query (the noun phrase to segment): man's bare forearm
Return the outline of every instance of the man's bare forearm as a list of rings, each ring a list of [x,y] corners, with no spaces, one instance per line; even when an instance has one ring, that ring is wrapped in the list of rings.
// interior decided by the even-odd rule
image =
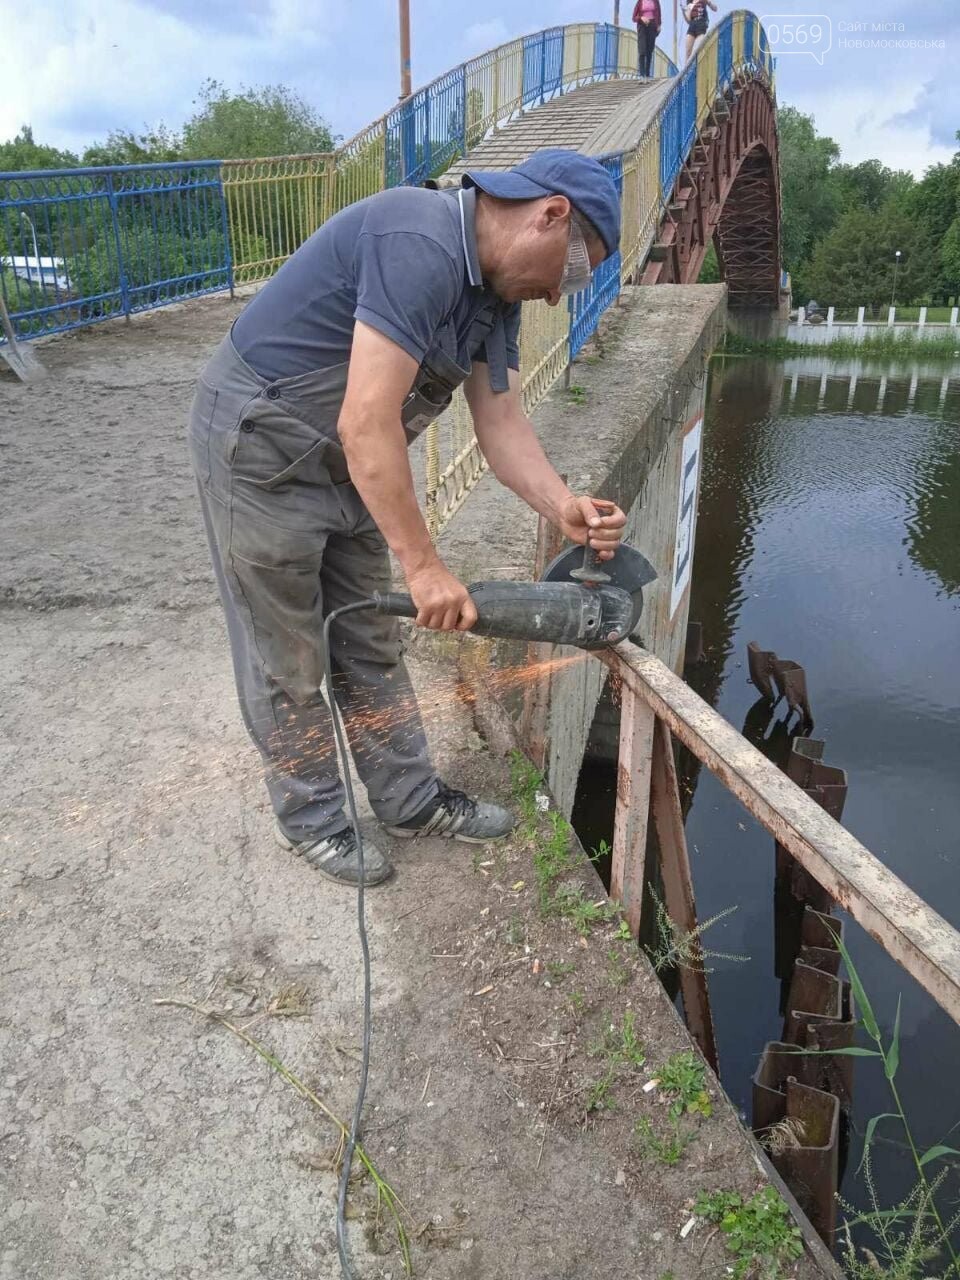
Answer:
[[[408,578],[436,561],[437,557],[417,501],[404,433],[399,421],[379,422],[366,415],[363,420],[352,420],[341,415],[340,433],[352,481],[367,508]]]
[[[480,443],[485,457],[498,480],[544,517],[558,524],[563,508],[575,497],[545,455],[532,425],[525,415],[518,413],[510,421],[509,428],[483,434]]]

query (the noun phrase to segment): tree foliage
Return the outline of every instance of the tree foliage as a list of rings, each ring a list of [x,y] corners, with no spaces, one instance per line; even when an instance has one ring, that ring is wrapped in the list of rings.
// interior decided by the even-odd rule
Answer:
[[[809,287],[814,295],[825,303],[843,307],[889,305],[893,297],[895,273],[897,299],[902,302],[924,297],[929,293],[938,271],[934,242],[929,228],[889,203],[876,211],[866,208],[852,208],[842,215],[834,226],[815,248],[808,274]],[[897,249],[901,254],[899,268],[895,265]]]
[[[282,86],[269,86],[232,93],[212,78],[205,83],[195,104],[196,110],[183,129],[181,152],[183,159],[235,159],[325,152],[334,149],[334,139],[327,124],[299,96]]]
[[[25,123],[14,138],[0,144],[0,172],[23,172],[33,170],[77,167],[78,158],[72,153],[36,143],[31,126]]]
[[[209,80],[201,88],[192,114],[179,134],[162,123],[139,132],[121,128],[110,131],[105,141],[95,143],[85,149],[81,160],[84,166],[151,164],[182,160],[251,158],[332,151],[336,141],[325,121],[300,97],[281,85],[244,89],[234,94],[217,81]],[[35,143],[31,126],[27,123],[13,139],[0,143],[0,172],[77,167],[81,162],[75,154]]]
[[[933,165],[919,181],[908,172],[891,170],[875,158],[853,165],[841,163],[839,148],[833,139],[817,134],[814,118],[786,105],[778,110],[781,179],[783,263],[792,276],[794,299],[803,303],[815,296],[824,306],[890,305],[897,248],[902,254],[896,282],[896,300],[900,304],[946,301],[960,295],[960,150],[948,164]]]
[[[816,135],[813,118],[787,105],[779,109],[778,116],[782,202],[783,206],[782,233],[784,262],[791,271],[808,256],[816,239],[832,226],[839,212],[838,192],[829,180],[831,170],[839,158],[840,149],[833,139]]]
[[[156,129],[139,134],[123,130],[110,131],[105,142],[96,144],[84,150],[83,165],[98,166],[160,163],[182,159],[181,139],[161,123]]]

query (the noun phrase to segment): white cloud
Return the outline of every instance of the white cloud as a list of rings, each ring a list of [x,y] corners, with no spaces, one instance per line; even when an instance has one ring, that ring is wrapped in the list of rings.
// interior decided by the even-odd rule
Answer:
[[[233,87],[275,79],[276,49],[286,49],[286,65],[294,72],[329,43],[330,27],[324,16],[324,5],[305,0],[270,0],[257,19],[257,31],[232,26],[212,33],[186,18],[127,0],[70,0],[69,6],[49,0],[17,6],[16,18],[5,16],[6,0],[0,0],[0,28],[16,29],[17,40],[0,42],[0,140],[13,136],[23,123],[31,123],[37,141],[77,151],[116,128],[135,129],[162,121],[176,129],[190,114],[199,86],[210,76]]]
[[[475,23],[467,27],[464,33],[463,44],[469,58],[508,41],[511,37],[506,24],[500,17],[491,20]]]
[[[907,120],[900,118],[913,110],[923,94],[923,85],[902,81],[892,84],[859,85],[812,92],[792,92],[789,97],[790,104],[815,117],[818,132],[832,137],[840,145],[842,162],[854,164],[875,157],[891,169],[905,169],[920,177],[929,165],[949,161],[956,149],[935,142],[929,126],[919,119]]]

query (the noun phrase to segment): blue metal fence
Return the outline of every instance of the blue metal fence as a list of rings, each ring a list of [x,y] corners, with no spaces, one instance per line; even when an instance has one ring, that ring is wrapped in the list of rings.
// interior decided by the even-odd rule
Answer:
[[[748,12],[745,17],[744,24],[744,54],[747,61],[752,65],[755,61],[754,49],[756,36],[756,19],[754,14]]]
[[[218,162],[110,167],[0,174],[0,288],[17,336],[29,337],[78,327],[110,316],[124,315],[232,286],[230,248]]]
[[[51,333],[232,286],[231,256],[219,161],[205,162],[0,174],[0,289],[20,337]],[[462,64],[396,106],[384,120],[384,185],[417,184],[444,171],[466,149],[468,117],[468,64]],[[662,199],[667,199],[696,135],[698,62],[687,65],[661,111],[659,164]],[[557,26],[523,39],[521,102],[527,107],[563,91],[565,29]],[[589,289],[571,301],[571,354],[576,355],[619,289],[620,260],[618,254],[599,268]],[[620,31],[609,23],[594,25],[593,78],[603,79],[618,73]],[[733,17],[728,14],[717,31],[718,82],[726,84],[733,73]],[[744,49],[752,61],[755,35],[759,31],[759,62],[769,69],[771,62],[766,34],[751,13],[744,18]],[[622,187],[622,157],[604,160]]]
[[[734,28],[733,21],[729,18],[722,22],[718,30],[718,82],[722,87],[730,82],[733,72],[733,34]]]
[[[570,298],[570,360],[574,358],[597,327],[601,313],[613,302],[620,292],[621,256],[619,250],[601,263],[594,272],[588,287]],[[599,158],[613,179],[621,196],[623,187],[623,155],[613,155]]]
[[[611,24],[597,24],[595,32],[594,45],[594,78],[603,79],[613,75],[617,71],[619,60],[619,29]]]

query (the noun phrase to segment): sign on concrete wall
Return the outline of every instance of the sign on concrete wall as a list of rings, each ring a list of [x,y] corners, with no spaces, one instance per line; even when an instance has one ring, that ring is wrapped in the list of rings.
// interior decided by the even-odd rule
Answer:
[[[703,420],[702,415],[692,420],[685,429],[681,444],[681,469],[679,490],[670,613],[673,618],[690,582],[694,547]]]

